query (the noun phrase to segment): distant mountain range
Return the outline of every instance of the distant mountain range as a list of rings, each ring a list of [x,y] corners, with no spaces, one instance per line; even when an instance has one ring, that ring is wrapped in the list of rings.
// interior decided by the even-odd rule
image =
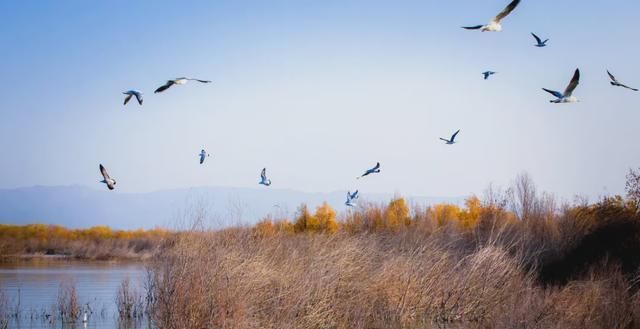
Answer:
[[[268,216],[275,218],[292,218],[298,206],[304,203],[312,209],[326,201],[340,213],[346,211],[344,204],[346,192],[314,193],[272,188],[255,189],[251,188],[205,187],[169,190],[145,193],[129,193],[113,192],[80,186],[57,186],[47,187],[38,186],[14,189],[0,189],[0,224],[22,224],[35,223],[56,224],[76,228],[104,225],[119,229],[128,229],[162,227],[174,229],[187,228],[198,215],[205,225],[217,228],[236,225],[248,225]],[[405,197],[409,203],[427,205],[441,202],[460,204],[465,198],[413,197]],[[375,194],[363,194],[358,202],[388,202],[394,195],[377,193]]]

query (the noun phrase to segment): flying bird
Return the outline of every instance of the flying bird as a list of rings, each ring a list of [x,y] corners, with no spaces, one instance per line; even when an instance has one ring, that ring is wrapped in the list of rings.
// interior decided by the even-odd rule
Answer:
[[[196,81],[202,83],[211,83],[211,81],[207,80],[194,79],[194,78],[193,78],[182,77],[171,80],[167,80],[167,82],[163,85],[157,88],[154,92],[155,93],[159,93],[164,91],[170,88],[171,86],[176,85],[183,85],[187,83],[189,81]]]
[[[352,192],[354,193],[347,192],[347,199],[345,203],[346,206],[352,207],[356,206],[356,204],[352,202],[357,199],[358,199],[359,195],[357,194],[359,193],[357,189],[356,191]]]
[[[367,171],[356,179],[358,179],[374,173],[380,173],[380,164],[378,161],[375,166],[373,168],[366,170]]]
[[[576,97],[572,95],[577,86],[578,86],[580,77],[580,73],[579,69],[576,69],[573,77],[563,93],[543,88],[543,90],[551,94],[557,98],[554,100],[550,100],[551,103],[575,103],[580,101]]]
[[[135,96],[137,101],[138,101],[139,105],[142,105],[143,102],[142,93],[136,90],[129,90],[125,92],[122,93],[126,95],[124,101],[124,105],[125,105],[130,101],[133,96]]]
[[[100,163],[99,168],[101,173],[103,177],[103,180],[99,182],[106,184],[109,190],[113,190],[115,188],[116,182],[114,179],[110,178],[110,177],[107,172],[105,167],[101,164]]]
[[[498,32],[502,31],[502,25],[500,24],[503,19],[507,16],[517,7],[521,0],[513,0],[505,9],[492,19],[489,23],[485,25],[467,26],[462,28],[469,30],[479,30],[483,32]]]
[[[488,80],[490,76],[491,76],[497,73],[498,72],[490,71],[486,71],[482,73],[484,77],[484,80]]]
[[[638,91],[638,89],[630,87],[626,85],[621,83],[607,70],[607,72],[611,80],[610,84],[614,86],[618,86],[621,87],[635,91]]]
[[[263,168],[261,172],[261,181],[258,183],[266,186],[270,186],[271,184],[271,180],[267,178],[266,173],[266,168]]]
[[[206,158],[210,156],[203,148],[199,154],[199,161],[200,165],[201,163],[202,165]]]
[[[445,141],[447,145],[451,145],[456,143],[455,140],[456,137],[460,131],[461,130],[457,130],[451,137],[450,139],[440,138],[440,140]]]
[[[532,35],[535,39],[537,43],[535,46],[536,47],[546,47],[547,45],[546,43],[550,40],[548,39],[547,39],[543,41],[537,35],[533,33],[531,33]]]

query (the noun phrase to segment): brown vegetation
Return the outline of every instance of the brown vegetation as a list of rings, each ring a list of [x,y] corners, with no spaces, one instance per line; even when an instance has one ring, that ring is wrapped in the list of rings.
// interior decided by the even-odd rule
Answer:
[[[162,241],[172,233],[161,229],[128,231],[118,230],[113,230],[105,226],[99,226],[86,229],[68,229],[61,226],[54,225],[34,224],[21,226],[0,224],[0,256],[47,255],[62,255],[84,259],[94,259],[103,260],[116,258],[120,259],[124,258],[139,259],[149,258],[160,248]]]
[[[80,318],[81,309],[76,290],[75,283],[70,280],[66,280],[61,282],[59,287],[56,308],[59,317],[63,323],[68,322],[74,322]]]
[[[11,316],[10,313],[9,307],[10,309],[10,307],[8,299],[6,295],[2,289],[0,289],[0,329],[7,329],[9,325],[9,321]]]
[[[116,294],[116,306],[120,320],[130,320],[142,318],[145,311],[145,304],[141,293],[130,285],[129,279],[124,279],[121,283]]]
[[[490,189],[482,200],[476,197],[469,198],[463,207],[444,205],[411,209],[402,198],[393,199],[387,206],[366,205],[338,220],[333,210],[325,203],[312,214],[303,205],[293,222],[264,220],[252,228],[233,228],[215,232],[205,231],[184,232],[170,237],[166,251],[156,257],[150,266],[149,286],[153,302],[148,306],[154,323],[161,328],[419,328],[458,326],[478,328],[640,328],[640,271],[640,220],[634,200],[617,197],[604,199],[595,204],[557,205],[551,196],[537,193],[528,176],[520,176],[513,189],[504,191]]]
[[[60,242],[60,232],[76,232],[73,238],[64,238],[63,249],[77,241],[99,245],[103,239],[129,242],[127,250],[144,240],[150,247],[139,249],[154,255],[149,263],[144,296],[124,281],[117,294],[119,324],[133,323],[147,314],[157,328],[376,328],[640,328],[640,224],[638,175],[633,171],[628,176],[627,197],[607,197],[595,203],[558,204],[552,196],[538,192],[528,175],[519,176],[510,190],[489,188],[482,198],[471,196],[462,206],[442,204],[425,207],[410,207],[402,197],[395,198],[385,205],[365,204],[340,216],[326,203],[311,211],[303,204],[293,219],[265,219],[254,226],[213,231],[200,229],[171,233],[162,231],[128,232],[94,229],[82,232],[44,226],[16,227],[0,226],[0,240],[7,238],[7,230],[18,230],[22,235],[11,235],[25,251],[41,250]],[[77,317],[77,300],[74,307],[72,285],[61,285],[59,308],[61,316]],[[3,313],[0,299],[0,322]]]

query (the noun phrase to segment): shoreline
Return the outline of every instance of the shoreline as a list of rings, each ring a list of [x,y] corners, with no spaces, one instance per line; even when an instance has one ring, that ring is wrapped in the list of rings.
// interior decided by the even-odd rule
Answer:
[[[38,253],[32,254],[24,254],[0,255],[0,265],[5,264],[28,263],[65,263],[82,262],[105,263],[147,263],[152,257],[152,255],[142,255],[135,257],[116,257],[116,256],[104,258],[92,258],[73,255],[58,254],[50,255]]]

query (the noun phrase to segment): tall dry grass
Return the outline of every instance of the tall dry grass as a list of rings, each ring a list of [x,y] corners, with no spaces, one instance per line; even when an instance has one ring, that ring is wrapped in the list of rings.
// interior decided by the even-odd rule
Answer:
[[[606,198],[594,204],[558,205],[552,196],[538,193],[527,176],[518,178],[515,189],[489,190],[483,200],[470,198],[464,208],[443,204],[426,208],[410,207],[401,199],[392,200],[388,205],[366,205],[340,219],[324,204],[313,214],[302,206],[296,220],[275,222],[266,220],[251,228],[234,228],[217,231],[194,230],[173,235],[165,244],[166,249],[155,257],[149,266],[147,305],[153,324],[163,328],[566,328],[640,328],[640,220],[635,203],[620,197]],[[317,222],[336,229],[317,229]]]
[[[386,328],[448,327],[453,324],[482,328],[639,328],[640,298],[637,290],[621,271],[591,273],[589,277],[573,280],[562,286],[545,286],[539,282],[534,271],[527,269],[527,261],[513,255],[502,246],[495,244],[485,245],[467,252],[443,232],[426,236],[411,232],[393,235],[371,234],[324,234],[278,235],[267,238],[257,237],[249,230],[228,230],[223,232],[185,234],[175,241],[170,251],[158,257],[152,266],[155,302],[150,311],[155,324],[163,328]]]
[[[133,320],[143,318],[145,311],[145,304],[143,296],[141,292],[130,284],[130,280],[127,278],[123,280],[118,288],[116,295],[116,306],[120,320]]]
[[[70,279],[66,279],[60,283],[58,291],[57,301],[56,308],[57,312],[62,323],[69,322],[74,322],[78,320],[81,312],[81,308],[76,289],[75,282]]]
[[[11,316],[10,306],[9,301],[3,289],[0,289],[0,329],[7,329],[9,325],[9,323]]]

